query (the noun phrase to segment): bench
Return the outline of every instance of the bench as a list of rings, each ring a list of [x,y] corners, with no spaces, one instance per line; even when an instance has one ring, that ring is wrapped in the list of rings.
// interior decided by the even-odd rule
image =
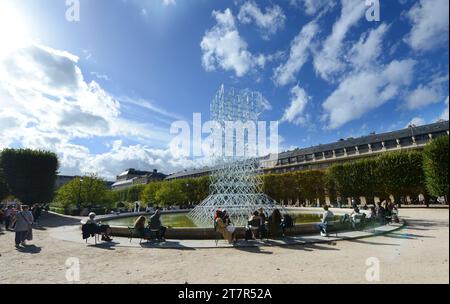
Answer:
[[[128,227],[129,234],[129,238],[130,242],[131,242],[133,238],[139,238],[140,240],[139,244],[141,244],[143,240],[149,241],[157,239],[159,231],[159,229],[150,229],[150,234],[149,236],[145,236],[140,233],[139,232],[136,228],[132,227]]]
[[[336,221],[328,221],[326,224],[325,229],[325,233],[327,237],[329,234],[329,228],[335,228],[336,226]],[[338,237],[338,230],[337,228],[334,232],[335,236]]]
[[[364,213],[357,215],[353,218],[349,219],[351,220],[352,228],[356,230],[361,229],[365,226],[366,220],[366,214]]]

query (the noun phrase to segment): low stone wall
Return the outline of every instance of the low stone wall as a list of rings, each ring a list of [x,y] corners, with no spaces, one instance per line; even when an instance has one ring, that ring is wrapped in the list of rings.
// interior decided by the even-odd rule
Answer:
[[[182,240],[187,239],[211,239],[222,238],[219,234],[215,232],[213,228],[168,228],[166,232],[166,239],[178,239]],[[316,227],[317,223],[308,223],[306,224],[300,224],[286,230],[286,235],[290,236],[297,235],[304,235],[317,234],[318,230]],[[117,226],[111,226],[113,236],[129,237],[130,235],[129,231],[127,227]],[[239,227],[236,229],[237,237],[241,239],[245,237],[245,228]],[[333,227],[330,227],[330,232],[343,229],[343,227],[337,222]]]
[[[167,228],[166,235],[166,239],[178,239],[182,240],[189,239],[211,239],[222,238],[219,234],[215,232],[213,228],[174,228]],[[296,225],[293,227],[286,230],[286,235],[290,236],[299,235],[309,235],[318,233],[317,223],[306,223]],[[139,213],[125,213],[117,215],[106,215],[97,217],[97,220],[104,221],[120,218],[143,215],[149,215],[149,213],[141,212]],[[120,226],[111,226],[113,236],[129,237],[130,235],[128,227]],[[323,213],[323,208],[293,208],[288,208],[287,211],[301,211],[307,213]],[[346,213],[350,213],[352,209],[336,209],[332,208],[331,210],[337,215],[342,215]],[[241,227],[236,228],[237,237],[241,239],[245,237],[245,228]],[[328,230],[331,232],[344,229],[339,222],[337,222]],[[187,210],[172,210],[170,211],[163,211],[163,213],[185,213]]]

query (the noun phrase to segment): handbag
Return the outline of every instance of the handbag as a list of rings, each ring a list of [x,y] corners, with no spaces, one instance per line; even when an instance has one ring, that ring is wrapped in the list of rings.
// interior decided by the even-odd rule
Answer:
[[[233,233],[234,232],[236,228],[233,224],[229,224],[226,228],[228,232],[229,231],[231,233]]]

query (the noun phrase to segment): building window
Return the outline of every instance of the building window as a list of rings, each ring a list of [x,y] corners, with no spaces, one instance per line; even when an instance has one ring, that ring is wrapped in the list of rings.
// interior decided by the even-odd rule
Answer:
[[[385,141],[385,148],[388,149],[396,148],[397,147],[397,143],[396,140],[387,140],[389,141]]]
[[[382,150],[383,147],[381,142],[379,142],[371,144],[372,148],[372,151],[378,151]]]
[[[342,147],[341,149],[337,149],[335,150],[335,154],[337,157],[345,155],[344,154],[344,150]]]
[[[353,147],[347,147],[346,150],[348,155],[352,155],[356,154],[356,147],[352,146]]]
[[[326,151],[325,154],[325,158],[332,158],[333,156],[333,151]]]
[[[409,146],[413,144],[413,142],[412,137],[407,137],[405,138],[401,138],[400,141],[400,145],[403,146]]]

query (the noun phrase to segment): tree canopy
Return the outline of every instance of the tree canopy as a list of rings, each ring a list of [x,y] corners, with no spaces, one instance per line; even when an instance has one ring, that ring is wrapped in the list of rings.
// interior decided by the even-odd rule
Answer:
[[[58,168],[58,159],[55,153],[46,151],[26,149],[6,149],[1,152],[0,159],[0,167],[3,172],[4,181],[8,186],[10,193],[22,202],[27,204],[38,203],[46,203],[51,201],[54,195],[54,188],[56,176]]]
[[[448,174],[449,170],[449,136],[442,136],[433,140],[430,144],[425,147],[423,154],[423,164],[426,186],[430,194],[436,196],[445,196],[445,199],[448,200],[449,188]]]

